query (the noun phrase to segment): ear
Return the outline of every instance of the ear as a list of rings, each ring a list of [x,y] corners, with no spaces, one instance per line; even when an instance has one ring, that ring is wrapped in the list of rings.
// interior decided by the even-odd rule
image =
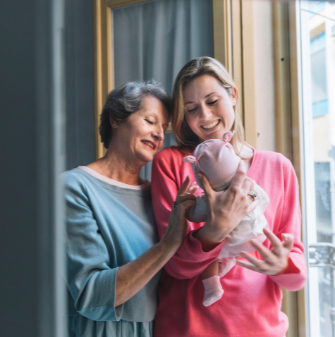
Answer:
[[[113,128],[117,128],[118,127],[117,123],[116,123],[111,115],[109,117],[110,124],[112,127]]]
[[[230,132],[226,132],[223,136],[223,138],[224,142],[229,143],[232,138],[235,132],[236,131],[228,131]]]
[[[235,106],[237,102],[237,89],[234,87],[232,87],[232,94],[231,96],[232,106]]]
[[[194,163],[196,162],[196,158],[193,156],[190,155],[185,157],[184,156],[183,161],[186,162],[190,163]]]

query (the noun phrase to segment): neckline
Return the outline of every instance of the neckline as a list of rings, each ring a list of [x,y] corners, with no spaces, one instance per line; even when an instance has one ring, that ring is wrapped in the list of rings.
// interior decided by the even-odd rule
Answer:
[[[135,190],[144,190],[150,186],[150,182],[149,180],[145,180],[144,184],[138,185],[129,185],[107,177],[100,174],[94,170],[86,166],[78,166],[78,169],[80,169],[88,173],[94,177],[102,181],[111,185],[123,188]]]
[[[255,165],[256,167],[255,160],[258,154],[256,149],[251,147],[251,148],[253,151],[253,155],[251,163],[249,169],[247,173],[247,177],[248,175],[250,178],[250,174],[251,176],[254,170]]]

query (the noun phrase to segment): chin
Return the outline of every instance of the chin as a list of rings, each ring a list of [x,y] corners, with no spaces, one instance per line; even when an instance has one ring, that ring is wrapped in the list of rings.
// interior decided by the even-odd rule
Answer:
[[[144,161],[144,165],[153,160],[154,155],[142,154],[143,155],[139,156],[139,158],[143,163]]]
[[[199,137],[199,138],[203,140],[203,141],[211,139],[222,139],[225,132],[221,130],[219,131],[213,131],[212,133],[203,135]]]

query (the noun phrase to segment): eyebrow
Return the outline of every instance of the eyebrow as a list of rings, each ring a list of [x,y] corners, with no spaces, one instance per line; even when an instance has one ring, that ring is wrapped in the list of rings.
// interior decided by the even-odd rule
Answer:
[[[218,92],[213,92],[208,94],[204,97],[207,98],[213,94]],[[195,103],[193,101],[189,101],[189,102],[184,103],[184,106],[190,103]]]

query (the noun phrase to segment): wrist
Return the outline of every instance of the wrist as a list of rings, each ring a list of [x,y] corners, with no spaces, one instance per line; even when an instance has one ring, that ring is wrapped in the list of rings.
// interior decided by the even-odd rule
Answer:
[[[225,239],[228,234],[222,227],[223,226],[216,226],[212,223],[208,221],[205,225],[198,230],[198,234],[200,238],[205,240],[216,244],[220,243]]]
[[[200,241],[202,246],[202,250],[205,252],[209,252],[223,242],[225,238],[225,236],[219,234],[214,231],[213,232],[213,228],[209,228],[205,225],[199,229],[198,230],[193,232],[193,237]]]
[[[290,269],[289,256],[287,259],[286,265],[284,265],[281,269],[276,275],[282,275],[288,273],[289,273]]]
[[[159,244],[162,250],[166,253],[170,253],[173,255],[171,255],[172,257],[179,248],[181,244],[182,243],[178,242],[172,238],[171,239],[168,235],[164,235]]]

